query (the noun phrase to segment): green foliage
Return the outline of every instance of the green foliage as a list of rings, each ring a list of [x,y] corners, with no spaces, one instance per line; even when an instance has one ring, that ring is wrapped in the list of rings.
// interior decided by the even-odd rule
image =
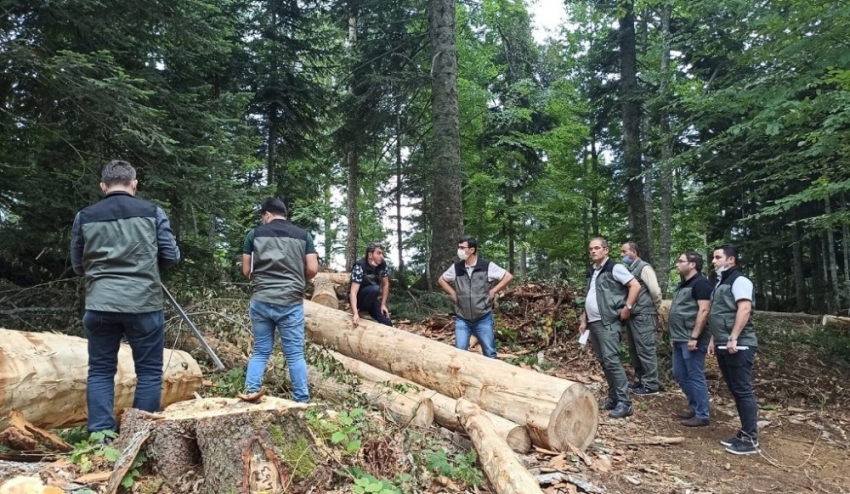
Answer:
[[[483,473],[478,469],[476,465],[478,458],[476,453],[473,449],[466,453],[449,453],[444,449],[425,451],[420,457],[420,461],[431,471],[439,475],[445,476],[471,487],[476,487],[482,484],[483,480]]]
[[[340,448],[345,455],[352,455],[357,453],[361,446],[363,433],[368,429],[369,425],[365,410],[360,408],[356,408],[350,411],[341,412],[336,417],[330,418],[315,409],[309,410],[307,414],[308,424],[319,436]]]
[[[352,481],[351,492],[358,494],[366,494],[370,493],[381,494],[402,494],[402,490],[394,485],[394,483],[384,479],[379,479],[361,469],[354,467],[350,467],[343,470],[343,473],[349,477]]]
[[[112,431],[93,432],[88,438],[75,443],[73,448],[69,455],[69,459],[80,467],[81,472],[86,473],[94,466],[93,461],[97,459],[105,460],[109,462],[115,462],[120,456],[120,451],[108,445],[108,441],[117,437],[117,434]]]
[[[231,397],[235,397],[237,393],[243,391],[245,382],[245,369],[241,367],[231,369],[213,381],[215,393],[220,396]]]

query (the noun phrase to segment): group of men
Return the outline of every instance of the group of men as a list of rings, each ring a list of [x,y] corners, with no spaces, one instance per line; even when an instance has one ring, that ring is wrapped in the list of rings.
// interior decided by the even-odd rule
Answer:
[[[668,318],[668,326],[673,358],[673,375],[687,398],[689,409],[677,414],[685,427],[707,426],[710,422],[710,401],[704,372],[706,355],[715,355],[722,375],[734,399],[742,427],[734,437],[721,441],[727,452],[740,455],[758,453],[757,407],[752,388],[752,369],[758,344],[751,317],[754,299],[752,282],[738,269],[739,252],[735,246],[728,244],[715,248],[712,261],[718,279],[714,288],[702,273],[703,257],[692,250],[679,255],[676,266],[682,279],[673,298]],[[638,245],[630,241],[621,247],[622,264],[609,258],[609,245],[604,239],[596,238],[589,243],[589,252],[593,263],[587,274],[587,292],[579,330],[580,335],[587,331],[594,354],[601,364],[608,386],[608,395],[601,407],[613,418],[623,418],[633,414],[630,392],[636,395],[650,395],[658,393],[659,386],[655,330],[661,295],[654,269],[639,257]],[[620,344],[625,333],[635,376],[635,381],[630,384],[620,360]]]
[[[71,256],[73,271],[86,277],[86,300],[83,324],[88,338],[89,366],[87,387],[88,431],[117,431],[113,410],[118,352],[122,338],[128,339],[138,379],[132,407],[151,412],[159,411],[161,396],[164,337],[163,296],[159,270],[178,263],[181,257],[166,214],[159,206],[135,197],[138,182],[135,169],[126,161],[114,160],[103,168],[101,178],[103,199],[77,213],[72,229]],[[737,269],[738,251],[728,244],[715,250],[713,264],[720,278],[714,289],[701,273],[703,260],[695,251],[681,254],[677,266],[683,280],[675,295],[669,319],[675,377],[687,397],[690,409],[682,415],[683,425],[693,427],[709,424],[709,398],[704,376],[705,355],[716,354],[720,369],[735,399],[742,424],[739,434],[723,443],[731,453],[746,454],[757,451],[757,409],[752,391],[752,369],[757,343],[750,316],[753,298],[752,283]],[[610,260],[608,243],[599,237],[590,242],[589,250],[593,263],[587,274],[588,289],[579,332],[590,331],[589,338],[608,382],[608,396],[602,406],[616,419],[633,414],[629,392],[647,396],[659,392],[655,331],[661,294],[654,269],[639,257],[638,245],[630,242],[621,246],[622,264]],[[242,273],[253,282],[249,309],[254,341],[241,399],[254,402],[264,394],[263,377],[278,331],[288,368],[295,402],[310,401],[305,355],[303,294],[306,284],[318,273],[318,258],[311,235],[288,220],[287,208],[279,198],[269,198],[259,207],[262,224],[249,232],[243,244]],[[497,358],[492,301],[513,280],[510,272],[479,256],[477,239],[463,236],[458,242],[458,260],[439,277],[439,285],[454,301],[456,348],[467,350],[474,335],[486,357]],[[389,282],[383,246],[370,243],[363,258],[352,265],[349,294],[353,325],[360,324],[359,310],[364,309],[379,323],[392,326],[388,308]],[[618,355],[622,334],[626,333],[636,379],[630,386]]]

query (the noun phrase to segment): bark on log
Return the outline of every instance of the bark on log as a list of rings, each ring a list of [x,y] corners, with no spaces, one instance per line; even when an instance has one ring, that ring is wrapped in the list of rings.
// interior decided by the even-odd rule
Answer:
[[[598,406],[591,392],[581,384],[514,366],[397,329],[365,321],[354,327],[347,313],[330,309],[305,300],[306,329],[312,341],[453,398],[464,397],[480,405],[483,409],[518,423],[528,425],[533,444],[550,449],[564,450],[570,442],[583,450],[592,442],[598,423]]]
[[[542,494],[537,481],[520,462],[514,453],[503,440],[496,435],[488,418],[481,413],[481,409],[475,404],[462,398],[457,401],[457,414],[461,422],[468,433],[478,453],[480,463],[492,486],[498,494]]]
[[[209,494],[230,493],[282,492],[299,493],[320,491],[332,475],[331,468],[324,464],[324,458],[315,446],[316,442],[303,413],[311,406],[267,396],[258,403],[246,403],[237,399],[211,398],[186,401],[170,406],[159,416],[133,409],[126,412],[116,447],[123,451],[140,435],[149,435],[142,448],[148,458],[146,465],[172,488],[176,488],[180,477],[190,471],[203,472],[204,481],[200,492]]]
[[[824,315],[821,320],[821,326],[845,326],[850,325],[850,317],[845,317],[829,315]]]
[[[0,328],[0,400],[0,431],[8,427],[10,412],[19,409],[25,418],[34,425],[46,429],[52,429],[86,424],[86,385],[88,366],[87,341],[82,338],[53,333],[33,333]],[[194,392],[202,386],[203,376],[197,363],[187,352],[164,350],[162,407],[193,397]],[[131,351],[128,345],[121,345],[115,384],[115,412],[132,406],[136,382],[136,378]]]
[[[334,309],[339,309],[339,303],[333,282],[329,277],[323,276],[321,277],[317,275],[312,281],[314,288],[313,294],[311,298],[312,301],[321,305]]]
[[[426,398],[432,400],[435,421],[441,426],[456,432],[465,432],[464,428],[457,418],[456,409],[457,401],[435,391],[421,387],[413,382],[333,351],[329,351],[330,355],[339,362],[348,370],[372,382],[380,384],[385,383],[397,384],[409,389],[405,390],[403,394],[420,399]],[[505,440],[511,449],[520,453],[527,453],[531,447],[531,441],[526,427],[491,413],[484,411],[484,415],[492,422],[493,428],[497,436]]]
[[[392,388],[368,381],[361,381],[356,386],[339,382],[332,377],[325,377],[316,368],[308,367],[308,379],[312,391],[321,398],[343,404],[351,395],[353,391],[359,392],[373,405],[386,411],[397,423],[422,427],[430,427],[434,421],[434,405],[431,399],[425,396],[413,396],[400,393]]]
[[[350,273],[338,273],[320,272],[314,277],[313,281],[314,285],[317,279],[325,279],[336,285],[344,285],[350,282]]]

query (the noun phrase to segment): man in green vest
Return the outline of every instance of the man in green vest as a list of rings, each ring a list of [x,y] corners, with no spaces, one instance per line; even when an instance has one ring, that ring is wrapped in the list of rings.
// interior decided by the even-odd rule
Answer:
[[[638,297],[640,285],[626,267],[609,259],[609,244],[603,238],[594,238],[589,245],[589,252],[593,264],[589,269],[587,275],[588,288],[579,329],[580,334],[590,330],[590,339],[594,354],[601,364],[608,384],[608,396],[602,406],[603,410],[610,410],[609,416],[613,418],[622,418],[632,415],[633,412],[629,395],[628,380],[619,358],[620,343],[624,332],[624,325],[629,319]]]
[[[306,283],[318,273],[318,259],[311,235],[287,220],[287,208],[279,198],[268,198],[261,206],[262,225],[252,230],[246,237],[243,248],[242,273],[252,281],[252,292],[249,313],[253,328],[254,346],[246,371],[245,393],[240,393],[238,398],[248,401],[257,401],[266,391],[262,384],[266,365],[274,346],[275,330],[279,333],[292,384],[292,397],[295,402],[308,402],[310,397],[308,388],[307,367],[304,352],[305,340],[303,298]]]
[[[628,266],[630,271],[640,284],[640,291],[636,304],[626,325],[627,342],[630,356],[635,375],[635,382],[629,386],[633,393],[640,395],[652,395],[657,394],[659,388],[657,350],[656,346],[657,308],[661,301],[662,296],[655,271],[648,263],[640,258],[638,245],[634,242],[627,242],[621,246],[622,262]]]
[[[754,395],[752,383],[752,372],[758,343],[751,317],[753,309],[754,299],[753,283],[738,269],[739,251],[734,245],[728,244],[715,248],[713,255],[713,264],[719,280],[713,292],[709,320],[709,324],[720,370],[728,387],[734,398],[742,427],[735,437],[721,441],[727,452],[738,455],[755,454],[759,452],[757,423],[758,419],[758,409]]]
[[[705,426],[709,424],[709,395],[704,373],[704,366],[710,340],[710,331],[705,329],[709,313],[712,288],[710,283],[701,272],[703,265],[703,257],[695,252],[689,251],[680,255],[676,266],[682,280],[677,289],[672,302],[668,320],[668,326],[673,355],[672,359],[673,375],[687,398],[689,407],[689,411],[676,414],[682,419],[682,425],[689,427]]]

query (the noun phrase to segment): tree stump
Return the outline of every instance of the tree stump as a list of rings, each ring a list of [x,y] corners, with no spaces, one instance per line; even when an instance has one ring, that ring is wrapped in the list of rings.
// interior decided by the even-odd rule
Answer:
[[[222,398],[199,399],[178,403],[168,408],[159,416],[136,410],[128,410],[123,419],[121,434],[116,447],[129,450],[133,438],[141,433],[149,435],[142,448],[148,459],[146,465],[155,474],[174,487],[179,478],[191,471],[203,475],[202,493],[216,494],[265,492],[272,493],[300,493],[313,492],[331,479],[332,470],[326,465],[307,422],[305,413],[311,406],[267,396],[258,403],[246,403],[236,399]]]

